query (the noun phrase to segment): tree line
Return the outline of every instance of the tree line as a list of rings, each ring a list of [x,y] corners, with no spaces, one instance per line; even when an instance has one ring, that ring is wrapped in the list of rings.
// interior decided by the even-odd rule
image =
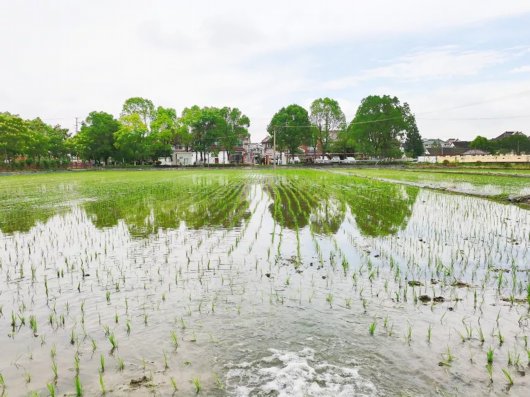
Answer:
[[[204,161],[207,153],[225,150],[229,157],[249,134],[250,119],[237,108],[225,107],[204,107],[194,106],[184,109],[179,118],[175,109],[156,106],[148,99],[136,97],[127,99],[123,105],[119,118],[102,111],[91,112],[82,123],[80,131],[71,137],[66,128],[46,124],[40,118],[26,120],[9,113],[0,113],[0,153],[5,163],[16,163],[44,165],[69,162],[72,156],[97,162],[141,163],[154,162],[159,158],[171,156],[174,146],[180,146],[185,150],[197,152]],[[371,95],[362,100],[352,120],[348,123],[338,102],[330,98],[319,98],[313,101],[308,110],[296,104],[283,107],[274,114],[268,125],[267,130],[271,138],[275,135],[277,149],[294,155],[300,152],[300,147],[305,145],[316,149],[316,153],[361,153],[370,157],[387,158],[401,157],[404,153],[412,158],[424,154],[424,148],[414,115],[407,103],[401,103],[397,97]],[[530,153],[530,138],[522,134],[514,134],[500,139],[488,139],[479,135],[471,142],[470,147],[493,153]]]
[[[239,146],[245,138],[249,137],[250,119],[237,108],[225,107],[204,107],[194,106],[184,109],[179,118],[175,109],[160,106],[156,107],[151,100],[138,97],[126,99],[118,120],[111,114],[101,111],[92,111],[82,123],[80,131],[71,137],[67,130],[58,126],[52,127],[39,119],[31,120],[24,120],[18,116],[8,113],[0,113],[0,152],[5,164],[22,166],[35,164],[46,167],[70,162],[72,155],[84,160],[90,160],[107,164],[111,161],[122,163],[138,163],[155,162],[161,157],[170,157],[174,146],[181,146],[188,150],[199,152],[202,159],[206,160],[206,152],[227,151],[229,158],[235,147]]]
[[[230,160],[232,153],[249,135],[250,119],[237,108],[225,107],[204,107],[194,106],[184,109],[179,118],[175,109],[155,106],[151,100],[134,96],[124,102],[119,118],[102,111],[92,111],[82,123],[79,133],[71,136],[66,129],[58,125],[52,126],[39,119],[25,120],[14,114],[0,112],[0,153],[4,164],[23,166],[37,165],[44,168],[70,163],[71,156],[103,163],[152,163],[163,157],[171,157],[174,146],[179,146],[185,150],[197,152],[202,160],[206,160],[207,153],[226,151]],[[293,104],[282,108],[274,114],[267,128],[270,138],[275,136],[277,149],[295,155],[300,152],[300,146],[316,148],[315,152],[324,155],[328,153],[361,153],[370,157],[387,158],[401,157],[404,153],[412,158],[424,154],[424,148],[414,115],[406,102],[402,104],[397,97],[372,95],[363,99],[352,120],[348,123],[338,102],[330,98],[319,98],[313,101],[308,110],[299,105]],[[470,143],[470,147],[493,153],[530,153],[530,138],[523,134],[514,134],[500,139],[488,139],[479,135]]]
[[[530,137],[523,134],[511,134],[513,135],[506,136],[499,139],[489,139],[479,135],[469,144],[471,148],[484,151],[489,153],[496,154],[514,153],[518,154],[525,153],[530,153]]]
[[[271,138],[275,137],[278,150],[286,150],[293,156],[298,153],[300,146],[305,145],[314,148],[323,155],[327,153],[361,153],[370,157],[387,158],[395,158],[403,156],[403,150],[409,157],[416,157],[424,153],[423,143],[414,116],[406,102],[402,104],[397,97],[372,95],[363,99],[353,119],[348,125],[344,114],[337,100],[326,98],[320,98],[313,101],[309,112],[299,105],[294,104],[281,108],[273,117],[268,126],[267,130]]]
[[[70,151],[68,143],[68,130],[57,126],[53,127],[45,123],[39,118],[31,120],[24,120],[18,116],[7,113],[0,113],[0,156],[3,157],[4,163],[11,163],[18,157],[24,157],[23,162],[13,163],[21,167],[24,166],[38,165],[44,168],[53,167],[64,162],[69,162],[67,156]]]

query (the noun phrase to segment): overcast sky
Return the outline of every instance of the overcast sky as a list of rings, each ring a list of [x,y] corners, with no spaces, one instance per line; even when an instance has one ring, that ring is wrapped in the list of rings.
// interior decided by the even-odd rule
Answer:
[[[389,94],[409,103],[424,137],[471,139],[478,134],[493,137],[506,130],[520,130],[530,134],[530,0],[453,0],[275,1],[199,1],[94,1],[20,1],[0,0],[0,111],[8,111],[29,119],[38,116],[52,124],[60,124],[73,130],[76,116],[83,120],[91,110],[106,111],[118,116],[125,98],[136,96],[148,97],[157,105],[175,108],[179,114],[185,106],[237,106],[250,117],[253,141],[266,137],[266,126],[275,112],[283,106],[296,103],[308,108],[313,99],[327,96],[338,100],[350,122],[363,96]]]

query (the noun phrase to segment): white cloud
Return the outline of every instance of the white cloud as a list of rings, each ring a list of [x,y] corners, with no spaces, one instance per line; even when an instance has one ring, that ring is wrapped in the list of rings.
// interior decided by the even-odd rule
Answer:
[[[460,51],[452,47],[446,47],[425,51],[412,53],[393,60],[385,61],[388,65],[367,70],[354,76],[334,80],[324,83],[324,87],[331,90],[357,85],[362,82],[384,78],[403,81],[414,81],[445,78],[468,76],[474,75],[488,67],[503,62],[508,56],[507,52],[497,51]]]
[[[511,73],[529,73],[530,71],[530,65],[526,65],[522,66],[515,68],[511,70]]]
[[[289,103],[306,101],[317,90],[327,93],[322,81],[313,82],[308,76],[309,61],[291,54],[311,46],[374,40],[386,37],[398,37],[403,33],[419,35],[476,24],[530,12],[530,1],[466,0],[341,1],[273,0],[265,2],[243,1],[197,1],[193,2],[124,0],[118,1],[62,1],[49,2],[21,1],[0,3],[0,110],[8,110],[29,117],[58,118],[66,120],[65,125],[71,127],[76,116],[84,117],[92,110],[105,110],[118,115],[122,103],[127,97],[139,95],[149,97],[156,103],[181,109],[192,104],[237,105],[253,120],[251,129],[256,139],[263,135],[268,121],[277,109]],[[419,78],[426,79],[451,75],[470,76],[502,60],[496,51],[457,51],[448,47],[402,57],[394,64],[377,64],[362,77],[366,80],[386,77]],[[260,60],[281,52],[286,62],[265,63]]]

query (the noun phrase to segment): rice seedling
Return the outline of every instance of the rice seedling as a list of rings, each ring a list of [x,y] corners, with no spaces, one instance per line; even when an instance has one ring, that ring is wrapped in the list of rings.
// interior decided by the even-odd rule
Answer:
[[[82,384],[78,374],[77,374],[74,379],[75,390],[76,392],[76,397],[82,397],[84,393],[83,390]]]
[[[174,377],[170,377],[170,382],[172,386],[173,394],[175,394],[178,390],[177,383]]]
[[[502,367],[502,371],[508,383],[509,388],[510,387],[513,386],[514,382],[512,377],[510,373],[509,373],[507,369],[503,368]]]
[[[494,352],[492,348],[490,347],[487,352],[486,355],[488,365],[493,363],[494,356]]]
[[[101,394],[105,395],[106,393],[106,389],[103,377],[103,373],[102,370],[99,374],[99,382],[101,393]]]
[[[109,337],[108,335],[108,340],[111,345],[111,353],[114,352],[115,348],[116,350],[118,346],[117,341],[115,337],[114,333],[110,333]]]
[[[486,366],[485,366],[488,373],[489,379],[491,384],[492,382],[493,384],[493,365],[491,364],[486,364]]]
[[[30,325],[31,331],[32,329],[33,334],[35,337],[38,336],[37,331],[38,330],[36,317],[34,315],[30,315],[29,319]]]
[[[52,362],[51,367],[53,373],[53,377],[54,381],[57,381],[58,377],[58,370],[57,361],[56,363],[55,358],[52,358]]]
[[[117,366],[119,372],[120,370],[120,372],[124,370],[125,369],[125,365],[124,361],[121,357],[117,357],[117,361],[118,365]]]
[[[166,352],[164,350],[163,352],[164,368],[165,370],[169,369],[168,357]]]
[[[178,337],[175,331],[173,329],[170,333],[171,342],[172,342],[175,352],[178,349],[179,345]]]
[[[501,332],[500,328],[498,328],[497,332],[497,336],[499,344],[499,346],[502,346],[504,342],[504,337],[502,333]]]
[[[371,324],[370,322],[369,328],[369,332],[371,336],[374,336],[375,331],[376,327],[376,321],[374,320]]]
[[[192,382],[194,386],[195,390],[195,393],[198,394],[201,392],[202,388],[202,386],[198,377],[194,378],[193,378]]]
[[[405,337],[406,341],[410,346],[410,344],[412,340],[412,326],[409,324],[408,323],[407,331]]]
[[[75,355],[74,353],[74,368],[76,375],[79,375],[80,369],[80,361],[79,352],[76,351]]]
[[[334,297],[332,293],[328,293],[326,296],[326,301],[330,306],[331,309],[332,307]]]
[[[56,392],[55,385],[52,383],[47,383],[47,385],[46,385],[49,395],[49,397],[54,397],[56,396]]]

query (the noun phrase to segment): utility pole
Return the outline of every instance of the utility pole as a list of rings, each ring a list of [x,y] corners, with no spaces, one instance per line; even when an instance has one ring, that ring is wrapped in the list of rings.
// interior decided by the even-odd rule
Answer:
[[[75,117],[75,131],[77,135],[78,132],[78,117]]]

